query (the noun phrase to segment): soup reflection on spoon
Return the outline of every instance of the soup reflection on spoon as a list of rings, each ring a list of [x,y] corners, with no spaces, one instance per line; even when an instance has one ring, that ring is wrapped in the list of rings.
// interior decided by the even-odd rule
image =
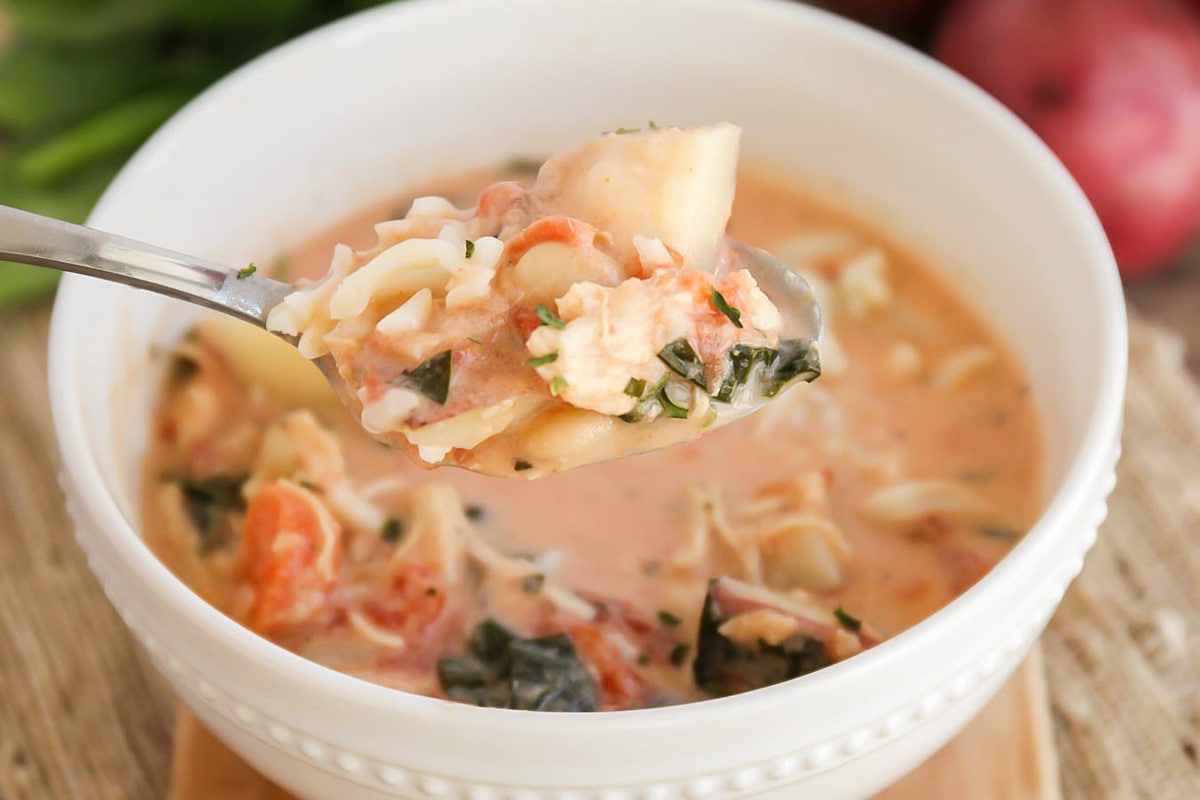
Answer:
[[[756,410],[789,386],[818,377],[821,315],[810,287],[802,278],[764,252],[746,247],[724,236],[734,197],[740,128],[722,124],[687,129],[655,127],[606,133],[548,159],[530,188],[508,181],[484,189],[475,208],[461,210],[440,197],[418,197],[404,218],[376,225],[377,245],[365,252],[338,245],[326,277],[292,285],[254,274],[252,267],[235,272],[179,254],[16,210],[0,208],[0,257],[121,281],[205,305],[265,326],[314,361],[367,432],[426,466],[452,465],[491,475],[532,477],[681,444]]]

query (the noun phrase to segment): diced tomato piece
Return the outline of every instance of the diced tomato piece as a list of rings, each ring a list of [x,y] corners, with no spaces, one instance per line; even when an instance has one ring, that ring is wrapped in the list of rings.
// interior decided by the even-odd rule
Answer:
[[[985,557],[973,551],[961,547],[946,545],[940,553],[939,558],[947,573],[950,590],[956,595],[963,593],[981,579],[990,569],[992,565]]]
[[[519,333],[523,341],[527,339],[540,324],[539,320],[534,309],[521,306],[513,308],[510,315],[512,323]]]
[[[482,218],[497,218],[503,216],[523,198],[526,191],[519,183],[512,181],[506,181],[493,184],[484,189],[479,196],[477,204],[477,215]]]
[[[245,622],[251,629],[268,634],[278,634],[296,626],[314,621],[322,612],[337,577],[341,559],[340,530],[327,514],[324,519],[315,504],[316,500],[302,488],[281,481],[263,487],[250,503],[243,526],[240,555],[241,578],[254,591],[254,599]]]
[[[447,609],[447,589],[441,568],[435,563],[423,561],[405,562],[396,573],[390,586],[385,593],[367,602],[364,606],[364,611],[372,622],[403,637],[407,643],[414,645],[427,642],[440,621],[445,618]]]
[[[593,673],[600,691],[600,703],[603,710],[621,710],[642,707],[652,692],[647,680],[625,659],[616,645],[606,637],[602,628],[589,622],[573,621],[566,624],[566,630],[581,658]]]
[[[506,254],[514,262],[536,245],[548,242],[559,242],[576,246],[590,245],[594,241],[597,231],[592,225],[575,218],[563,216],[551,216],[537,220],[509,240],[506,245]]]

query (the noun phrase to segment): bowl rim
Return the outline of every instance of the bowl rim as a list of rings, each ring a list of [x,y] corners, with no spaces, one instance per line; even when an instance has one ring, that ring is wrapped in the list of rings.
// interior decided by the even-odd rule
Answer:
[[[87,436],[72,377],[73,307],[83,307],[89,280],[68,274],[54,304],[49,347],[51,406],[64,472],[88,511],[94,528],[112,542],[114,553],[160,597],[212,639],[220,639],[249,658],[314,692],[418,720],[478,724],[537,732],[622,731],[646,725],[713,723],[731,713],[742,715],[776,704],[782,695],[816,691],[832,679],[854,681],[891,660],[925,646],[947,618],[969,615],[981,596],[1056,545],[1049,533],[1062,529],[1088,500],[1111,466],[1111,452],[1119,438],[1127,367],[1126,315],[1121,284],[1109,244],[1094,210],[1060,161],[1023,122],[979,88],[936,61],[887,36],[820,9],[783,0],[657,0],[722,13],[756,14],[776,25],[813,27],[848,49],[870,50],[940,91],[998,131],[1045,175],[1047,190],[1056,192],[1081,235],[1082,248],[1100,292],[1098,313],[1106,325],[1096,349],[1104,370],[1082,440],[1058,489],[1024,538],[974,586],[912,627],[853,658],[799,678],[738,695],[658,708],[613,712],[540,713],[475,707],[393,689],[336,671],[291,652],[254,633],[210,605],[179,579],[154,555],[107,490]],[[161,127],[126,164],[107,189],[89,219],[102,219],[156,156],[200,110],[219,103],[228,89],[256,82],[260,75],[281,69],[332,42],[373,36],[373,29],[401,23],[419,14],[460,12],[490,0],[409,0],[360,12],[304,34],[251,61],[204,91]]]

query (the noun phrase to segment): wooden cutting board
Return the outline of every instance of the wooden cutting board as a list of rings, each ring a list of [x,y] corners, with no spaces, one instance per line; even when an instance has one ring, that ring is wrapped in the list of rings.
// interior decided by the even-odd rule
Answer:
[[[1039,650],[1035,650],[1000,693],[958,737],[910,775],[878,796],[874,800],[1061,800],[1044,671]],[[169,800],[293,800],[291,796],[254,772],[215,738],[185,709],[181,709],[177,724],[174,768]]]

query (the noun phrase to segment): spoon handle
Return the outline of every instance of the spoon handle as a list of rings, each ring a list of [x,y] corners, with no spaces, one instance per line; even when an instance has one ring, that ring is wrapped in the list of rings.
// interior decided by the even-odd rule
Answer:
[[[0,259],[56,269],[120,283],[166,295],[227,313],[260,326],[264,325],[267,312],[292,289],[289,284],[254,275],[244,277],[220,265],[140,242],[67,222],[0,205]]]

